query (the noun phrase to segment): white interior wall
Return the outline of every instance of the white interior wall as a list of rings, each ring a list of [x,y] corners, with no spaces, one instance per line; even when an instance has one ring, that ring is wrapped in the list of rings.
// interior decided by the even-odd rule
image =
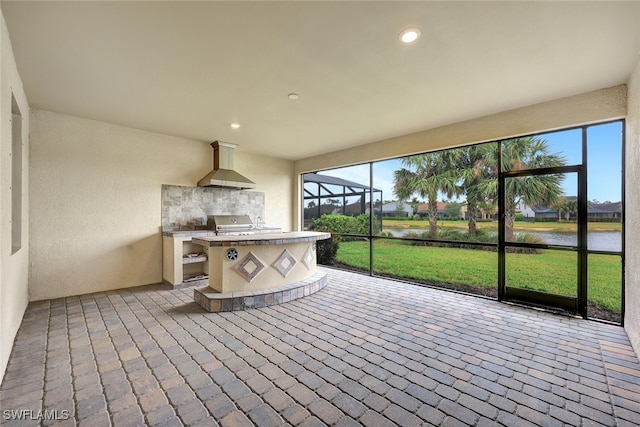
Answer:
[[[34,109],[31,114],[31,237],[32,241],[29,285],[31,301],[161,282],[162,278],[161,184],[192,185],[212,169],[212,149],[208,143],[192,141]],[[258,156],[236,150],[236,169],[257,183],[257,190],[266,193],[267,220],[286,229],[290,228],[291,208],[292,162]]]
[[[29,224],[29,207],[28,203],[29,177],[28,169],[29,165],[29,108],[15,62],[4,17],[0,15],[0,184],[1,188],[0,195],[0,384],[4,375],[14,339],[28,304]],[[22,218],[21,222],[22,238],[22,248],[12,255],[12,100],[12,93],[15,98],[22,117]]]
[[[626,330],[636,354],[640,355],[640,235],[638,231],[640,227],[640,102],[640,61],[639,61],[630,79],[628,86],[628,110],[626,126],[625,177],[625,282],[625,317],[624,322]]]

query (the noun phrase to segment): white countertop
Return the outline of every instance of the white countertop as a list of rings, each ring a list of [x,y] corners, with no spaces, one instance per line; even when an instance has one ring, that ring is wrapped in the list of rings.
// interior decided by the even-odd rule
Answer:
[[[244,245],[272,245],[307,242],[328,239],[332,236],[328,232],[305,231],[297,231],[295,232],[271,233],[245,235],[223,236],[198,236],[193,238],[192,242],[205,246],[221,246]]]

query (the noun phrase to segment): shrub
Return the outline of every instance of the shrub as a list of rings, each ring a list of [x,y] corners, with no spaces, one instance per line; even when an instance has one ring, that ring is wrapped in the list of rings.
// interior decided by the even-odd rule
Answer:
[[[362,214],[356,217],[359,223],[358,231],[355,234],[369,235],[369,230],[370,214]],[[381,223],[378,217],[374,215],[373,221],[373,234],[375,235],[381,231]]]
[[[370,214],[362,214],[354,217],[338,214],[325,214],[311,222],[309,229],[330,232],[334,234],[348,234],[369,235],[369,228]],[[376,221],[374,221],[374,234],[380,231],[380,223],[375,216]],[[342,240],[341,236],[336,236],[339,242]]]
[[[471,245],[466,243],[488,243],[497,244],[497,233],[478,229],[475,236],[469,236],[467,231],[452,229],[439,229],[436,240],[442,240],[442,242],[434,241],[432,236],[427,232],[408,232],[403,236],[410,239],[430,239],[433,241],[420,240],[412,240],[407,243],[413,246],[423,246],[472,249],[493,251],[497,251],[497,247],[490,247]],[[515,237],[515,242],[522,243],[543,243],[543,241],[533,235],[525,233],[518,233]],[[540,252],[534,248],[519,248],[509,247],[506,252],[511,253],[536,254]]]
[[[340,241],[352,240],[352,238],[342,236],[342,234],[352,234],[369,235],[370,214],[362,214],[356,217],[337,214],[325,214],[311,222],[308,229],[329,232],[332,234],[331,239],[323,240],[317,242],[317,262],[320,264],[329,265],[334,264]],[[376,221],[374,224],[374,233],[380,230],[380,224]]]
[[[515,242],[520,243],[529,243],[540,244],[545,243],[541,239],[531,234],[525,233],[517,233],[515,236]]]
[[[332,234],[330,239],[320,240],[316,242],[316,247],[317,263],[324,265],[330,265],[334,264],[339,246],[337,239]]]
[[[311,230],[325,231],[338,234],[358,234],[361,227],[361,221],[356,217],[337,214],[325,214],[318,218],[313,220],[309,227]]]

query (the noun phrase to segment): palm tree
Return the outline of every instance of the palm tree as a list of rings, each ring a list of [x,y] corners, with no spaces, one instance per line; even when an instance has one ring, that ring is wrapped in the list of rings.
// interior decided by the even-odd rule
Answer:
[[[574,214],[577,213],[578,203],[577,205],[577,200],[570,200],[566,202],[565,210],[566,220],[569,221],[572,213]]]
[[[561,184],[564,179],[562,174],[537,175],[530,175],[515,177],[510,177],[505,180],[505,237],[507,241],[513,241],[514,234],[513,229],[515,217],[516,206],[522,202],[530,206],[534,204],[551,205],[564,194]],[[506,171],[556,167],[562,166],[566,164],[565,160],[561,155],[549,153],[549,145],[546,140],[535,137],[525,137],[503,141],[501,149],[502,155],[502,170]]]
[[[495,181],[497,184],[497,177],[496,168],[493,166],[492,159],[496,158],[496,146],[493,144],[483,144],[452,150],[450,158],[448,159],[450,167],[455,168],[459,179],[457,193],[466,195],[468,222],[468,232],[469,236],[475,236],[477,228],[476,225],[477,216],[481,205],[487,200],[495,200],[497,197],[496,188],[489,189],[487,181]]]
[[[442,152],[417,155],[403,158],[402,163],[405,167],[394,172],[394,192],[399,200],[405,200],[415,194],[428,201],[429,209],[429,234],[434,238],[437,234],[437,201],[438,193],[442,192],[451,197],[456,191],[454,170],[449,168],[445,156]]]
[[[417,213],[418,209],[418,206],[422,203],[417,197],[413,197],[409,203],[410,206],[412,207],[414,214]]]
[[[559,198],[554,202],[549,207],[557,211],[558,215],[558,222],[561,222],[563,213],[567,223],[570,219],[572,214],[577,212],[577,200],[569,200],[564,196]]]
[[[558,222],[560,223],[562,220],[562,214],[567,212],[568,207],[566,197],[559,197],[556,201],[551,203],[549,207],[550,208],[556,210],[556,211],[558,215]]]

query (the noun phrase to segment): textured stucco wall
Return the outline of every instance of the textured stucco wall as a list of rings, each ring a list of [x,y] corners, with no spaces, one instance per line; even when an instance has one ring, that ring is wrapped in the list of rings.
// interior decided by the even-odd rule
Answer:
[[[212,149],[208,143],[192,141],[39,110],[32,110],[31,131],[31,255],[29,288],[31,301],[160,282],[162,278],[161,194],[162,184],[193,185],[212,168]],[[256,182],[256,190],[266,193],[267,220],[288,230],[291,226],[292,162],[237,151],[235,164],[238,171]]]
[[[29,109],[13,55],[8,33],[3,16],[0,16],[0,101],[0,172],[0,344],[0,383],[4,375],[14,339],[28,303],[29,225],[29,207],[28,203],[29,179],[28,169],[29,161]],[[22,117],[22,219],[21,223],[22,235],[22,248],[12,255],[12,190],[12,93],[15,98]]]
[[[640,233],[637,232],[640,228],[640,177],[640,60],[632,75],[628,85],[628,110],[626,126],[625,181],[625,227],[626,231],[625,238],[625,328],[637,355],[640,355]]]
[[[255,155],[243,152],[238,152],[235,157],[234,166],[237,170],[257,184],[255,190],[265,192],[265,215],[262,219],[266,225],[281,228],[285,231],[290,231],[298,224],[294,220],[294,210],[298,208],[294,196],[296,189],[296,181],[294,177],[294,162],[287,160]],[[207,172],[211,169],[211,165],[209,165]]]

